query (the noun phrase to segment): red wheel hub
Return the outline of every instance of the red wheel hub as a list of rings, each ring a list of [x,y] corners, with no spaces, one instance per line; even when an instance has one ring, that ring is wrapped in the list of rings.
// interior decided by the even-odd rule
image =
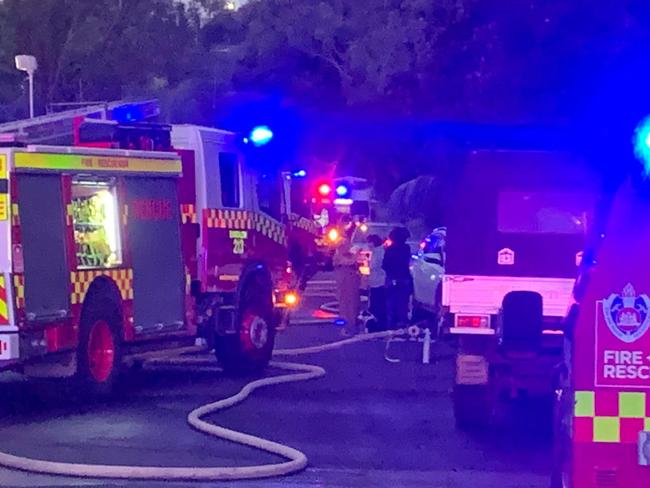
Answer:
[[[88,351],[88,362],[90,373],[97,382],[104,383],[110,376],[114,366],[115,354],[115,347],[113,337],[108,323],[102,320],[94,323],[89,334]]]
[[[244,315],[242,320],[240,332],[243,347],[248,350],[262,349],[266,344],[268,340],[268,324],[263,318],[251,312],[247,311]]]

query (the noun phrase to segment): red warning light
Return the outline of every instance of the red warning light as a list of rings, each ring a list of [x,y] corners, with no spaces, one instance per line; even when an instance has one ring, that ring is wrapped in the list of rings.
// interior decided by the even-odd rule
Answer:
[[[320,185],[319,184],[318,191],[321,196],[327,196],[331,193],[332,189],[330,185],[326,183],[324,183]]]

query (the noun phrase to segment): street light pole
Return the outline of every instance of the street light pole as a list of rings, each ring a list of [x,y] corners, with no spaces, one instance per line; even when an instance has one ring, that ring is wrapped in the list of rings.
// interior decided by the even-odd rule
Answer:
[[[29,85],[29,108],[30,118],[34,118],[34,73],[38,67],[37,59],[31,55],[17,55],[15,58],[15,63],[18,70],[27,72]]]
[[[34,79],[34,75],[33,71],[28,73],[29,91],[29,110],[30,118],[34,118],[34,85],[33,83]]]

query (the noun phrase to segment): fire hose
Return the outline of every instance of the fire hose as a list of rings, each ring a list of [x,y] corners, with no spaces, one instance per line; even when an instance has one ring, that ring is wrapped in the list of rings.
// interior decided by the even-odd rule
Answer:
[[[309,380],[324,376],[326,372],[324,368],[314,365],[272,361],[269,366],[287,371],[289,373],[254,380],[243,386],[240,391],[231,396],[199,407],[190,412],[187,417],[188,424],[195,430],[214,437],[247,446],[285,458],[284,462],[251,466],[237,467],[172,467],[84,464],[49,461],[17,456],[0,452],[0,466],[7,468],[42,474],[86,478],[144,480],[186,480],[201,481],[259,479],[286,475],[303,470],[309,461],[303,452],[285,445],[253,435],[229,429],[207,422],[203,418],[242,402],[256,390],[262,387]],[[294,356],[328,351],[352,344],[378,339],[389,338],[404,334],[405,330],[396,330],[356,336],[332,343],[295,349],[276,350],[273,355],[282,356]],[[183,358],[191,361],[177,361],[179,357],[169,357],[170,364],[191,363],[193,358]],[[166,358],[157,358],[155,363],[164,364]],[[204,359],[196,358],[195,364],[205,363]]]

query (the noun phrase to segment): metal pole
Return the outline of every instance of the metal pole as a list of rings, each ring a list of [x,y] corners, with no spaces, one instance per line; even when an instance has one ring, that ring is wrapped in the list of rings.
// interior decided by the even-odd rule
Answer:
[[[34,90],[33,81],[34,73],[29,71],[28,75],[29,83],[29,104],[30,118],[34,118],[34,97],[33,88]]]
[[[424,332],[423,347],[422,364],[430,364],[430,356],[431,336],[431,332],[429,328],[426,328]]]

